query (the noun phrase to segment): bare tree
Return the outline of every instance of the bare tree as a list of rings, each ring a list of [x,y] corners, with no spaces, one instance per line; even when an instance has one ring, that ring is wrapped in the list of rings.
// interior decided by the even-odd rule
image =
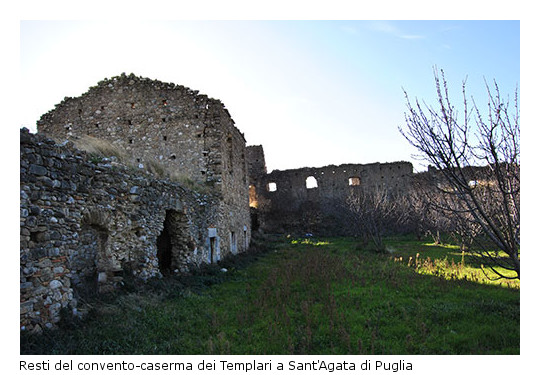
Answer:
[[[406,212],[409,225],[416,235],[418,239],[425,235],[430,235],[435,243],[440,245],[441,241],[441,232],[449,231],[452,227],[449,218],[437,209],[440,197],[440,193],[432,187],[437,185],[433,181],[433,177],[431,173],[418,173],[412,178],[411,187],[405,197],[407,204],[407,208]]]
[[[383,238],[385,234],[397,230],[403,217],[403,201],[402,197],[390,193],[386,187],[376,187],[369,190],[358,189],[350,192],[347,201],[348,209],[354,219],[354,223],[357,233],[363,236],[367,240],[371,240],[375,246],[375,250],[379,252],[384,252],[386,248],[383,242]]]
[[[467,98],[464,81],[462,86],[463,110],[460,114],[449,100],[448,86],[442,70],[440,74],[434,72],[438,105],[434,108],[416,100],[413,105],[405,91],[407,107],[405,129],[400,128],[400,132],[421,154],[421,158],[434,166],[440,200],[432,203],[453,219],[458,232],[474,244],[467,248],[481,257],[499,278],[520,278],[520,138],[518,90],[512,102],[502,98],[496,81],[491,87],[486,83],[488,104],[486,117],[472,99]],[[499,271],[498,267],[516,272],[516,276],[510,276]],[[505,253],[501,257],[499,251]]]

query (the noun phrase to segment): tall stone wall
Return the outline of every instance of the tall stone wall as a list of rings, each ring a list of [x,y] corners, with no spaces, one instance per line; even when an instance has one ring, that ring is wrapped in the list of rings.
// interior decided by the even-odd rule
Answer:
[[[38,123],[38,131],[61,142],[67,139],[82,143],[88,136],[109,142],[115,147],[125,152],[134,165],[147,170],[165,170],[164,174],[192,184],[204,184],[206,190],[220,197],[215,206],[221,219],[211,224],[222,236],[219,247],[224,253],[245,251],[249,244],[251,233],[245,139],[243,134],[239,131],[225,106],[219,101],[180,85],[123,74],[101,81],[78,98],[66,98],[52,110],[42,116]]]
[[[230,155],[224,153],[230,140],[234,141],[234,148],[243,137],[234,126],[234,123],[222,103],[183,86],[135,76],[122,74],[122,75],[101,81],[78,98],[66,98],[52,110],[42,116],[38,123],[38,131],[46,134],[57,140],[76,139],[87,136],[110,140],[113,144],[124,150],[138,163],[145,164],[158,162],[178,172],[195,181],[214,183],[220,183],[223,168],[231,165],[233,161],[227,159]]]
[[[261,145],[255,145],[246,147],[248,168],[248,173],[250,180],[250,184],[256,183],[256,180],[263,176],[267,174],[267,171],[263,146]]]
[[[31,134],[23,128],[20,135],[20,260],[21,326],[27,329],[35,329],[58,322],[62,307],[77,312],[78,295],[90,291],[106,291],[121,283],[126,272],[143,279],[178,270],[183,271],[191,264],[215,261],[231,252],[245,250],[241,243],[233,250],[228,246],[230,233],[222,228],[231,221],[228,213],[223,210],[220,194],[190,189],[167,179],[159,179],[146,171],[116,163],[107,158],[101,159],[75,149],[70,141],[60,144],[39,134]],[[240,226],[238,236],[242,234]]]
[[[341,222],[341,218],[347,216],[340,213],[346,206],[347,199],[352,192],[360,190],[367,191],[383,188],[390,192],[397,193],[404,193],[409,187],[413,169],[412,163],[407,162],[331,165],[319,168],[305,168],[281,171],[277,170],[267,174],[258,174],[252,182],[251,190],[252,194],[252,202],[256,200],[257,213],[257,220],[263,230],[273,232],[317,232],[321,234],[350,234],[347,230],[347,222]],[[252,154],[260,156],[260,151]]]
[[[259,229],[257,214],[257,209],[259,204],[258,200],[257,187],[267,173],[263,145],[255,145],[246,147],[248,168],[249,184],[249,203],[252,219],[252,226],[254,230]]]

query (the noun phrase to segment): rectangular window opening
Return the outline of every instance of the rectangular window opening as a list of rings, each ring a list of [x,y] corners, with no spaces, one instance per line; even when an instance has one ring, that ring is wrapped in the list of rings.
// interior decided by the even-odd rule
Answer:
[[[360,186],[360,184],[361,182],[359,177],[350,177],[349,180],[349,186]]]

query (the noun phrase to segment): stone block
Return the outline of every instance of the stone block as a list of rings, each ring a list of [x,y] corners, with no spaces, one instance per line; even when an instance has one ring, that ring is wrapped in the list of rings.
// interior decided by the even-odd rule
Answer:
[[[40,165],[32,164],[31,164],[28,170],[29,173],[34,175],[41,176],[46,176],[48,172],[47,168],[44,167]]]
[[[20,314],[22,315],[27,314],[33,311],[33,309],[34,303],[31,301],[25,301],[20,304]]]

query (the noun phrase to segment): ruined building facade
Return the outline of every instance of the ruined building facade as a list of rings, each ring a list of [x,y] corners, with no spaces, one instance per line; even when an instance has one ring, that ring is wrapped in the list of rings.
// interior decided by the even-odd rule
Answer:
[[[20,255],[21,327],[28,330],[38,330],[58,322],[62,308],[78,313],[80,297],[86,293],[107,291],[123,283],[127,274],[143,279],[184,271],[205,263],[214,263],[226,256],[247,251],[253,230],[274,233],[306,233],[347,235],[346,200],[351,193],[383,187],[396,193],[408,189],[413,166],[407,162],[342,165],[267,172],[263,146],[247,146],[244,137],[221,102],[179,85],[123,74],[101,81],[78,98],[66,98],[38,121],[38,134],[31,134],[23,128],[20,135]]]
[[[78,296],[90,289],[106,291],[121,283],[126,271],[142,279],[169,273],[182,272],[192,266],[216,262],[226,256],[248,250],[251,234],[245,139],[221,102],[181,86],[124,74],[103,81],[78,98],[67,98],[38,121],[38,135],[21,129],[20,163],[21,170],[21,326],[30,329],[55,323],[62,308],[72,309],[76,314]],[[104,157],[78,150],[78,146],[97,141],[113,150],[123,157]]]
[[[113,146],[126,152],[131,160],[140,169],[156,169],[182,182],[187,186],[213,194],[220,204],[215,208],[220,214],[220,219],[213,224],[216,241],[213,258],[217,259],[221,255],[246,250],[249,243],[250,231],[247,190],[248,182],[246,158],[246,142],[244,136],[236,127],[228,111],[221,102],[179,85],[133,76],[121,75],[101,82],[79,98],[67,98],[52,111],[44,115],[38,122],[38,131],[60,141],[92,137],[110,142]]]
[[[351,194],[378,189],[383,189],[391,194],[404,194],[410,187],[413,168],[411,162],[330,165],[318,168],[309,167],[282,171],[276,170],[267,174],[263,146],[249,146],[247,149],[248,159],[250,202],[254,226],[264,231],[282,233],[305,233],[310,232],[327,235],[351,235],[350,224],[347,215],[347,199]]]

